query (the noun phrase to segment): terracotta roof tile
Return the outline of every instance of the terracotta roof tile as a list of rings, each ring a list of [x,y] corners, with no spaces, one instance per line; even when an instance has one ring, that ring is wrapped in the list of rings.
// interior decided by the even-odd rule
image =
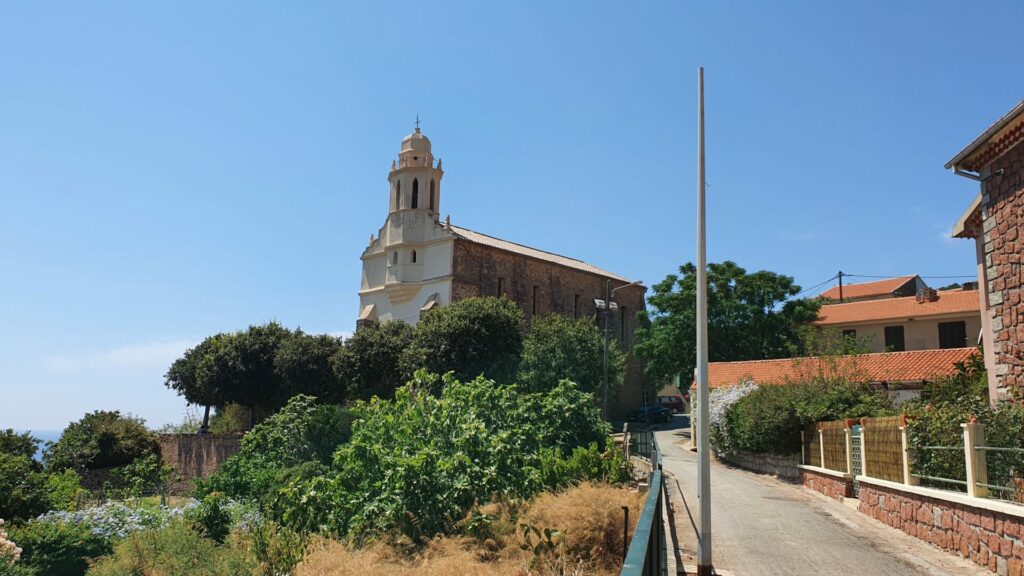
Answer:
[[[843,290],[843,298],[846,299],[884,296],[889,295],[894,291],[904,285],[915,277],[915,275],[882,280],[844,285]],[[835,300],[839,300],[839,287],[835,286],[824,292],[819,296]]]
[[[967,290],[956,289],[938,292],[938,300],[917,303],[915,296],[823,305],[819,311],[818,319],[812,323],[819,326],[848,324],[862,322],[895,320],[952,314],[980,314],[979,294],[977,290]]]
[[[744,381],[751,380],[758,384],[783,384],[810,379],[818,375],[845,374],[860,382],[919,382],[953,374],[955,370],[955,363],[965,361],[977,352],[977,348],[955,348],[949,349],[878,353],[839,357],[826,360],[819,358],[801,358],[732,362],[711,362],[708,370],[709,386],[713,388],[735,385]]]
[[[530,247],[520,244],[500,239],[462,227],[451,225],[451,229],[459,238],[498,249],[550,262],[567,267],[629,283],[630,280],[622,276],[607,271],[583,261]]]

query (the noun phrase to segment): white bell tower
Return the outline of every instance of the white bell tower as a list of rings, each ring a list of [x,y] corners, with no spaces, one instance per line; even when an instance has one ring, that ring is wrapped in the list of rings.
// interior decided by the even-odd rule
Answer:
[[[431,213],[434,222],[439,220],[441,183],[443,172],[440,159],[435,166],[430,141],[420,130],[418,117],[415,131],[403,139],[397,162],[393,161],[388,179],[390,184],[390,213],[402,210],[425,210]]]

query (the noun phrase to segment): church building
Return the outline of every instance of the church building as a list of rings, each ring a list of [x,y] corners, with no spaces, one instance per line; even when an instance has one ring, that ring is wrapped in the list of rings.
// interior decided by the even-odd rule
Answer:
[[[430,140],[417,128],[402,140],[397,161],[393,161],[389,175],[388,216],[376,236],[372,235],[362,255],[362,279],[357,327],[374,321],[399,320],[413,324],[433,308],[470,297],[505,296],[518,304],[528,320],[554,313],[576,318],[592,318],[599,323],[606,319],[613,341],[628,350],[633,346],[637,312],[644,310],[646,287],[583,261],[516,243],[452,224],[449,217],[440,220],[444,173],[440,158],[435,163]],[[624,394],[631,388],[641,395],[642,370],[631,354]],[[613,291],[612,306],[606,306],[607,293]],[[643,396],[626,404],[638,405]]]

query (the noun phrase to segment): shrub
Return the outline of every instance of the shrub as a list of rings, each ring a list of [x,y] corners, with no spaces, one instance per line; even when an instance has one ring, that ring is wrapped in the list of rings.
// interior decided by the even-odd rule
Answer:
[[[193,530],[186,521],[176,520],[162,528],[143,531],[132,535],[116,545],[111,556],[101,559],[87,572],[90,576],[256,576],[258,564],[241,547],[216,544]]]
[[[127,464],[142,456],[159,453],[159,448],[154,434],[147,430],[142,419],[123,415],[118,411],[97,411],[85,415],[82,419],[69,425],[63,432],[59,440],[46,449],[44,459],[48,468],[54,471],[91,469],[111,467]]]
[[[398,390],[393,401],[374,400],[355,408],[359,418],[353,428],[351,441],[337,448],[331,475],[294,483],[282,490],[282,520],[292,528],[315,531],[323,527],[334,533],[363,537],[395,529],[416,540],[451,531],[476,502],[489,500],[493,493],[522,498],[531,496],[544,487],[544,451],[554,449],[567,458],[575,447],[594,443],[602,450],[608,429],[601,419],[591,395],[581,392],[574,384],[564,381],[547,393],[523,394],[514,386],[498,386],[483,377],[464,384],[446,375],[440,397],[427,392],[438,387],[436,377],[420,371],[411,383]]]
[[[617,484],[626,482],[632,479],[632,466],[625,458],[621,450],[611,445],[602,452],[595,442],[586,447],[576,447],[567,459],[557,450],[544,450],[541,456],[541,471],[545,488],[550,489],[563,489],[583,481]]]
[[[349,398],[368,400],[374,396],[389,399],[393,397],[394,391],[406,381],[408,376],[401,364],[402,354],[412,341],[413,335],[412,327],[401,321],[384,321],[372,323],[359,329],[332,358],[332,365],[339,380],[347,386]]]
[[[49,504],[46,491],[47,475],[39,470],[38,463],[25,456],[6,453],[0,453],[0,514],[11,520],[25,519],[41,513],[47,510]]]
[[[88,492],[81,485],[81,478],[77,473],[71,470],[64,470],[63,472],[50,474],[46,476],[45,490],[47,498],[48,510],[76,510]]]
[[[253,499],[272,505],[282,481],[290,480],[295,474],[285,471],[308,462],[318,462],[324,465],[329,464],[336,448],[350,438],[354,413],[336,406],[318,405],[312,396],[299,395],[292,398],[284,408],[259,424],[243,438],[240,452],[229,459],[218,472],[205,481],[197,481],[197,494],[204,495],[214,492],[222,492],[236,499]]]
[[[164,464],[160,456],[153,454],[149,454],[135,460],[129,464],[117,468],[111,471],[110,477],[105,487],[111,496],[121,499],[138,498],[148,495],[165,493],[174,469]]]
[[[740,399],[726,412],[725,419],[729,446],[739,450],[761,453],[794,454],[801,450],[800,432],[806,425],[821,421],[884,415],[892,411],[891,402],[884,394],[872,391],[862,386],[837,382],[812,382],[758,387]]]
[[[110,540],[96,533],[85,523],[41,521],[31,521],[11,529],[11,538],[22,547],[22,557],[20,563],[41,575],[54,576],[79,576],[85,574],[90,560],[109,553],[111,549]]]
[[[733,444],[728,423],[726,416],[728,412],[738,401],[751,392],[757,389],[757,385],[750,382],[744,382],[736,386],[717,388],[710,390],[708,395],[709,409],[709,420],[708,424],[709,442],[719,456],[732,454],[737,449]]]
[[[227,497],[220,493],[211,493],[204,498],[200,504],[187,512],[186,517],[192,524],[193,528],[202,535],[218,543],[223,543],[231,528],[232,518],[227,508]]]

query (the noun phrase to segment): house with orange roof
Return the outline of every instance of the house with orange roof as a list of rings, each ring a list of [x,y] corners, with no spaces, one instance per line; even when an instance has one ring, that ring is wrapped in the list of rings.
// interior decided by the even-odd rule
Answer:
[[[811,324],[824,329],[831,329],[867,342],[871,352],[895,352],[973,347],[977,345],[981,330],[981,316],[978,309],[978,291],[972,283],[965,288],[938,291],[925,286],[918,277],[904,277],[890,282],[885,288],[896,285],[898,281],[904,281],[898,289],[904,291],[906,286],[924,286],[913,295],[894,297],[878,297],[824,305],[820,308],[818,318]]]
[[[875,353],[834,357],[809,357],[782,359],[709,363],[708,372],[709,388],[731,387],[748,381],[760,385],[777,385],[840,377],[886,390],[895,395],[897,403],[917,396],[926,384],[938,378],[955,374],[957,363],[966,362],[978,350],[972,347],[946,349]]]
[[[913,296],[919,291],[927,287],[921,278],[917,275],[885,279],[867,282],[835,286],[822,293],[820,297],[839,302],[849,302]]]

